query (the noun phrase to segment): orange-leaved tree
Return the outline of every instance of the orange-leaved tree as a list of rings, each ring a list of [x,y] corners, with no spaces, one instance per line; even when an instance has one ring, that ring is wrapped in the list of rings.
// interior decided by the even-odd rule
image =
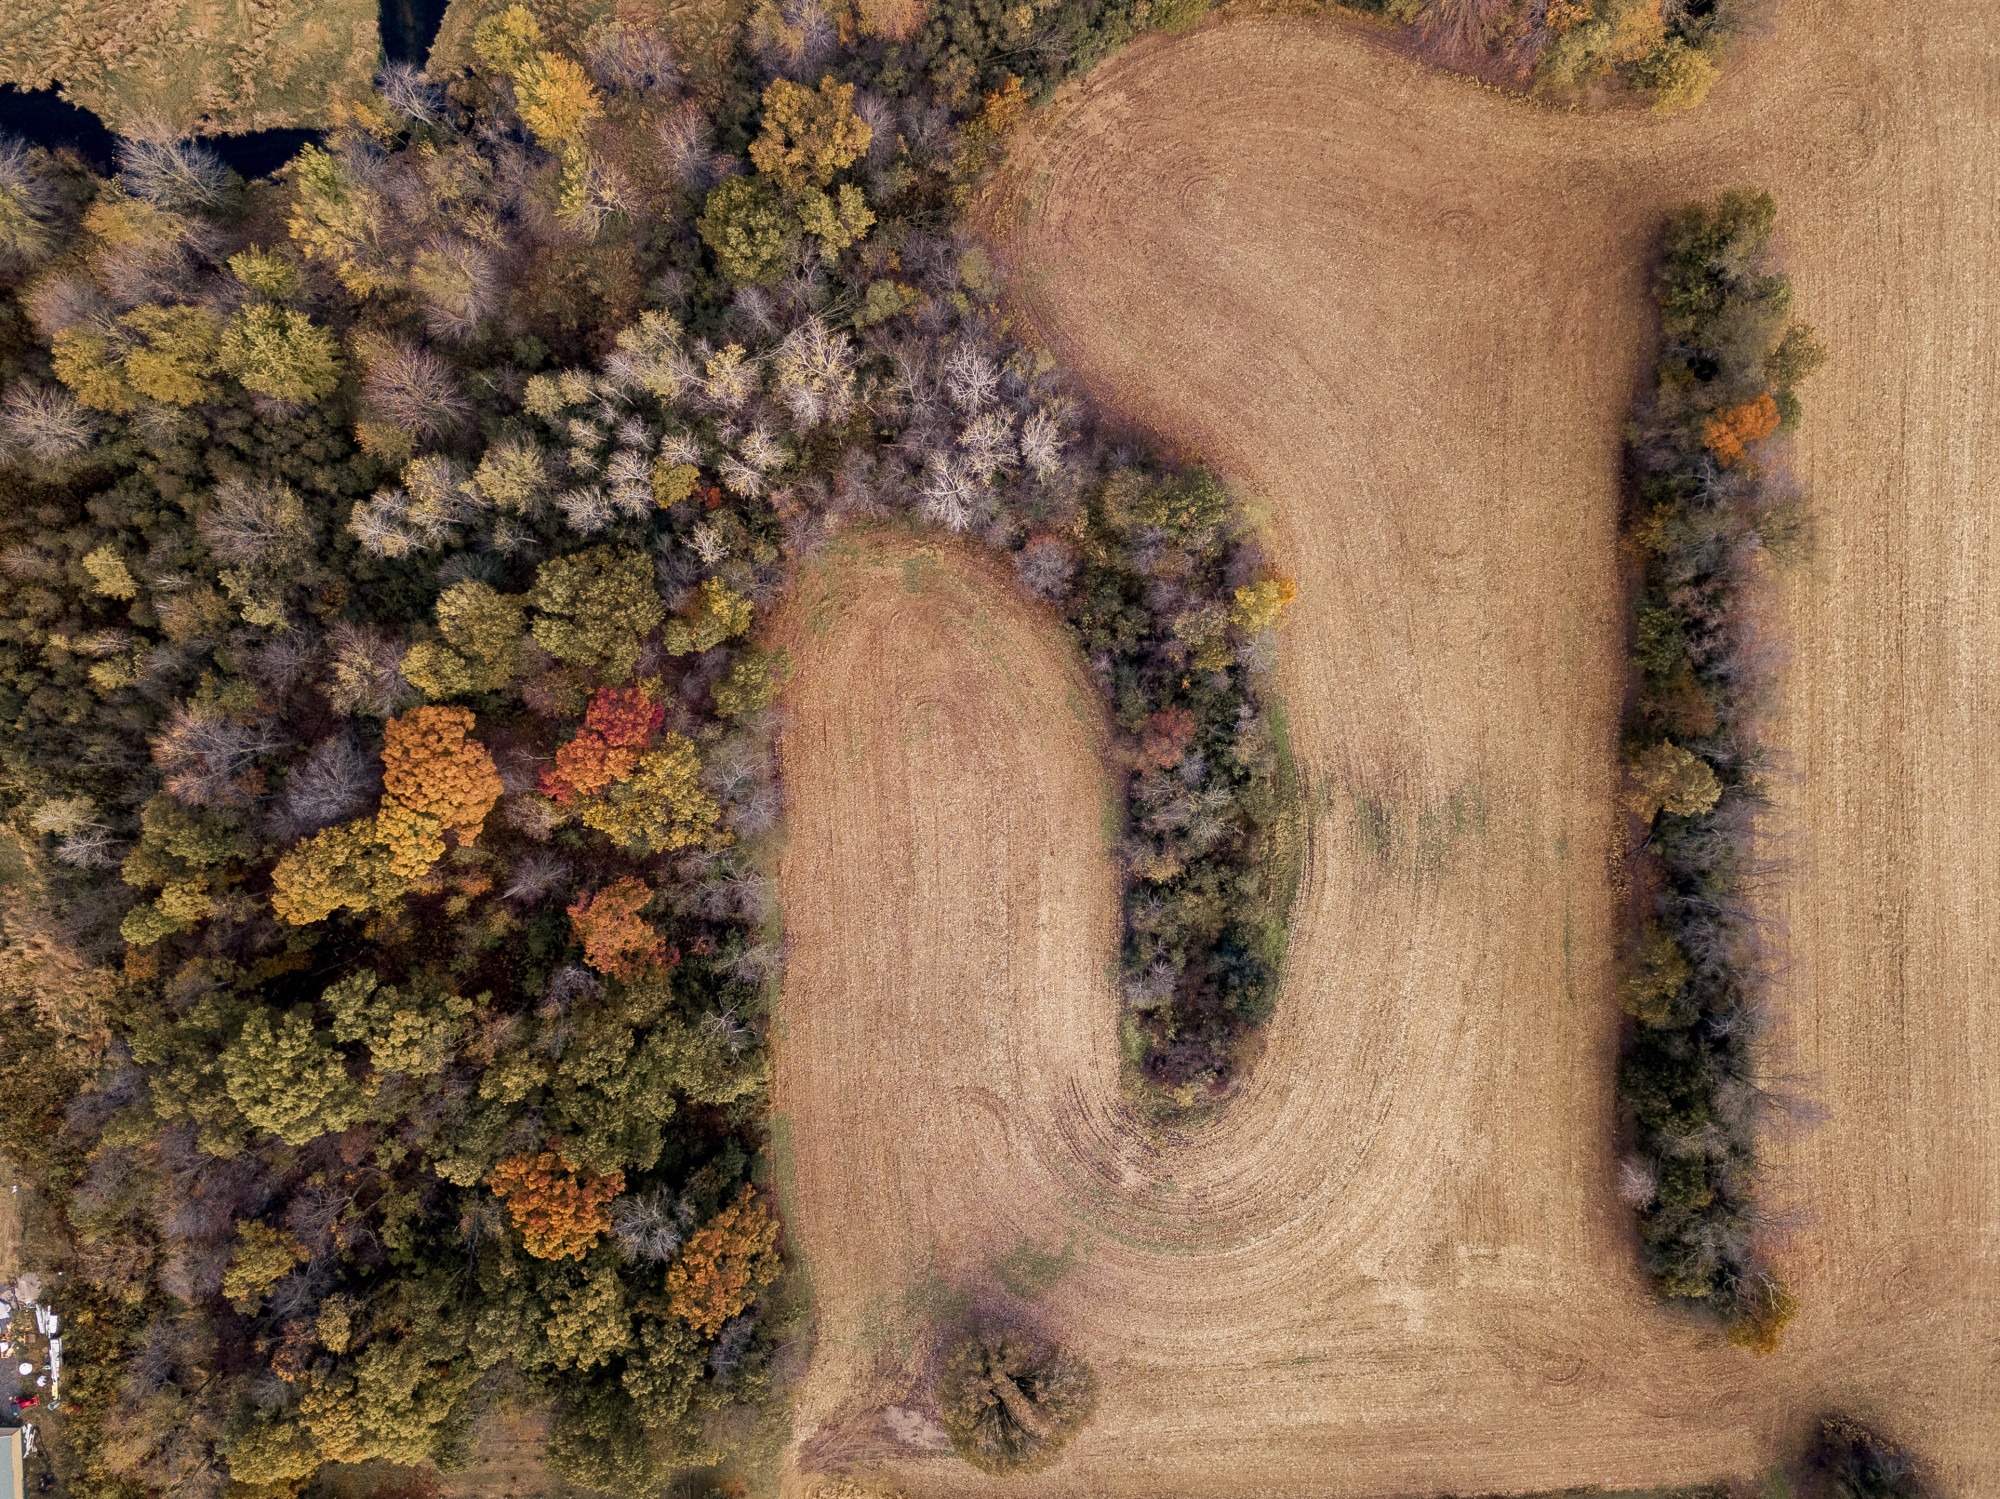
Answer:
[[[577,1167],[555,1150],[512,1156],[498,1162],[485,1181],[506,1207],[513,1225],[522,1233],[526,1252],[540,1259],[582,1258],[611,1223],[608,1204],[625,1189],[622,1171],[601,1175]]]
[[[593,695],[586,714],[584,728],[557,751],[554,764],[539,773],[542,793],[565,805],[629,778],[638,767],[642,751],[664,722],[665,707],[650,695],[651,682],[628,688],[603,688]]]
[[[467,842],[475,838],[503,788],[492,758],[483,745],[468,737],[476,721],[470,710],[454,706],[427,706],[414,709],[386,722],[382,756],[385,799],[432,818]]]
[[[591,894],[582,897],[567,908],[575,934],[584,946],[586,963],[610,977],[628,981],[648,968],[670,966],[673,960],[663,937],[639,914],[655,893],[637,877],[627,876]]]
[[[1196,735],[1198,725],[1194,713],[1178,705],[1161,709],[1148,716],[1141,725],[1137,763],[1140,769],[1168,769],[1180,764]]]
[[[716,1336],[727,1322],[748,1308],[759,1290],[774,1281],[781,1266],[776,1248],[778,1222],[754,1189],[746,1183],[736,1200],[694,1233],[670,1267],[666,1279],[670,1310],[706,1338]]]
[[[1724,467],[1732,465],[1744,458],[1748,444],[1771,436],[1780,426],[1780,413],[1773,394],[1766,391],[1752,401],[1720,411],[1708,419],[1704,429],[1704,443]]]
[[[360,912],[382,908],[403,894],[445,855],[447,832],[468,843],[477,836],[503,788],[492,758],[481,743],[468,737],[476,719],[467,708],[430,706],[415,709],[386,722],[383,753],[384,794],[378,814],[319,832],[285,852],[272,871],[274,910],[288,924],[303,925],[322,920],[343,907]]]

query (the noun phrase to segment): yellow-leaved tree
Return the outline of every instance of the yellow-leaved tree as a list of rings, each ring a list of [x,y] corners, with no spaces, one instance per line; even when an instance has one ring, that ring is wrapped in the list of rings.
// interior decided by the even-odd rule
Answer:
[[[402,895],[443,857],[450,836],[465,844],[476,838],[503,788],[489,752],[469,735],[476,721],[469,709],[426,705],[387,721],[383,754],[384,798],[376,815],[319,832],[285,853],[273,869],[273,909],[289,924],[302,925],[321,920],[342,908],[362,912],[378,909]]]

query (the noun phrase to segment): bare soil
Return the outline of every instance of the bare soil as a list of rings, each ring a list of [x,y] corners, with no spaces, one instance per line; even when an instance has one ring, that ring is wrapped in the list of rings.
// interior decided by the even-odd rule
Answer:
[[[1240,1098],[1198,1130],[1163,1138],[1130,1120],[1119,1091],[1112,962],[1116,915],[1096,705],[1060,630],[991,564],[933,544],[852,545],[797,600],[784,762],[791,829],[782,878],[790,950],[777,1088],[797,1182],[788,1223],[815,1286],[821,1339],[800,1405],[797,1467],[872,1471],[914,1495],[1001,1491],[938,1450],[922,1387],[931,1332],[976,1299],[1015,1306],[1088,1356],[1103,1388],[1098,1417],[1053,1469],[1003,1486],[1030,1495],[1414,1494],[1656,1484],[1746,1474],[1795,1447],[1820,1410],[1852,1409],[1931,1458],[1949,1495],[2000,1493],[2000,922],[1995,470],[2000,470],[2000,82],[1991,6],[1785,0],[1704,109],[1680,118],[1555,113],[1428,69],[1344,25],[1252,17],[1133,47],[1073,89],[1016,157],[996,222],[1021,313],[1113,409],[1210,461],[1267,508],[1275,552],[1302,586],[1279,666],[1296,754],[1318,813],[1278,1016]],[[1773,627],[1795,653],[1776,736],[1784,753],[1767,903],[1786,950],[1769,1076],[1798,1106],[1768,1150],[1781,1260],[1805,1307],[1783,1351],[1760,1360],[1649,1300],[1613,1181],[1614,740],[1623,661],[1615,534],[1620,432],[1650,355],[1646,268],[1666,209],[1739,184],[1776,190],[1799,309],[1831,348],[1794,459],[1819,513],[1817,551],[1781,585]]]

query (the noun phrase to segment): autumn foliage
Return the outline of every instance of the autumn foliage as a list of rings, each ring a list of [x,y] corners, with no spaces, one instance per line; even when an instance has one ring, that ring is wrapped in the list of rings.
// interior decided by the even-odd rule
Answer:
[[[1705,444],[1721,464],[1729,466],[1741,461],[1749,444],[1767,438],[1777,431],[1780,424],[1780,414],[1775,398],[1768,390],[1748,402],[1724,409],[1708,419],[1704,431]]]
[[[1275,997],[1283,882],[1263,878],[1285,782],[1261,708],[1270,622],[1289,597],[1215,476],[1143,457],[1093,419],[1055,367],[1008,335],[993,265],[956,225],[1005,136],[1082,56],[1208,0],[1111,0],[1036,14],[945,4],[887,1],[908,47],[851,47],[853,16],[749,1],[690,29],[654,5],[457,5],[425,70],[392,63],[280,175],[240,180],[194,143],[122,140],[114,179],[69,156],[0,144],[0,502],[0,809],[40,912],[89,969],[87,985],[0,1029],[0,1063],[33,1084],[1,1141],[51,1221],[22,1251],[77,1323],[74,1406],[54,1469],[91,1493],[303,1493],[324,1462],[429,1473],[504,1389],[549,1405],[548,1468],[577,1491],[661,1495],[757,1429],[798,1309],[776,1295],[778,1199],[740,1191],[770,1145],[767,1035],[785,947],[764,859],[784,818],[771,708],[786,662],[754,633],[799,566],[859,514],[984,537],[1068,631],[1107,700],[1125,916],[1116,964],[1149,1113],[1217,1100]],[[1040,1426],[1056,1419],[1047,1391],[1000,1353],[980,1377]]]
[[[715,1337],[729,1320],[749,1308],[758,1291],[776,1279],[780,1264],[776,1248],[778,1222],[752,1187],[745,1185],[736,1199],[694,1234],[668,1271],[666,1281],[671,1311],[705,1337]]]
[[[558,749],[554,762],[539,773],[539,789],[560,807],[576,806],[581,822],[611,839],[623,852],[640,857],[697,846],[724,847],[732,840],[720,826],[721,807],[701,785],[701,760],[692,742],[678,733],[661,733],[666,709],[656,699],[658,680],[647,679],[630,688],[601,688],[591,699],[582,729]],[[675,620],[669,630],[689,631],[686,623]],[[745,627],[748,622],[748,601],[742,600]],[[703,643],[704,650],[725,637]]]
[[[639,766],[641,752],[664,722],[665,706],[652,700],[643,684],[629,688],[599,689],[589,704],[583,729],[558,750],[554,764],[541,770],[540,786],[543,793],[564,806],[629,778]]]
[[[779,181],[787,190],[797,191],[810,185],[829,186],[836,174],[857,160],[872,142],[872,128],[853,111],[854,84],[838,82],[830,75],[822,79],[817,91],[781,78],[765,90],[763,128],[748,150],[756,169]]]
[[[469,709],[449,706],[426,706],[413,710],[387,722],[382,756],[385,798],[421,815],[430,816],[468,842],[476,837],[503,788],[494,763],[483,745],[468,737],[476,720]]]
[[[624,1190],[624,1175],[620,1170],[601,1175],[574,1166],[558,1152],[549,1150],[531,1155],[516,1155],[500,1161],[486,1178],[486,1183],[506,1206],[511,1222],[522,1234],[527,1253],[541,1259],[582,1258],[612,1223],[608,1204]]]
[[[639,914],[654,894],[639,878],[627,876],[567,907],[576,936],[583,945],[586,962],[611,978],[630,980],[649,968],[669,966],[673,960],[663,937]]]
[[[1182,707],[1174,706],[1159,710],[1148,716],[1141,727],[1139,749],[1136,762],[1140,769],[1167,769],[1179,764],[1197,734],[1198,723],[1192,712]]]
[[[1233,616],[1236,623],[1245,630],[1253,632],[1273,627],[1298,597],[1297,584],[1289,577],[1278,575],[1263,579],[1235,590]]]
[[[1764,1092],[1760,1036],[1771,950],[1755,916],[1760,813],[1765,795],[1762,737],[1778,691],[1767,635],[1769,569],[1791,556],[1802,501],[1782,469],[1783,452],[1748,452],[1800,418],[1797,386],[1822,357],[1811,330],[1790,320],[1791,285],[1770,259],[1777,205],[1766,193],[1730,193],[1670,219],[1656,285],[1662,341],[1654,390],[1633,424],[1627,538],[1638,564],[1630,644],[1635,690],[1624,731],[1625,806],[1639,824],[1630,843],[1636,923],[1623,1002],[1632,1019],[1616,1084],[1630,1151],[1620,1166],[1620,1194],[1636,1211],[1646,1267],[1659,1292],[1711,1311],[1739,1344],[1763,1354],[1776,1346],[1796,1306],[1769,1259],[1758,1192]]]
[[[477,836],[503,788],[490,755],[482,744],[468,737],[475,721],[471,711],[457,707],[421,707],[387,722],[383,754],[384,796],[378,814],[324,830],[287,851],[273,868],[273,908],[287,924],[303,925],[322,920],[341,908],[363,911],[379,908],[406,892],[410,884],[423,878],[445,854],[447,832],[467,843]]]

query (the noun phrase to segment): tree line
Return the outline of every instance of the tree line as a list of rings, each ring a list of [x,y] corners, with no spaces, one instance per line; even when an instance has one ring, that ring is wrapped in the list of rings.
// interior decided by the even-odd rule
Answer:
[[[1824,357],[1809,328],[1791,318],[1792,288],[1771,257],[1776,205],[1767,193],[1739,192],[1683,210],[1668,223],[1656,287],[1662,344],[1653,384],[1631,427],[1629,505],[1623,532],[1635,576],[1631,630],[1632,697],[1624,728],[1625,808],[1637,827],[1632,905],[1638,921],[1622,1000],[1632,1022],[1616,1085],[1632,1144],[1621,1170],[1621,1191],[1637,1210],[1648,1270],[1664,1295],[1709,1309],[1750,1347],[1774,1347],[1794,1302],[1758,1248],[1757,1142],[1765,1104],[1758,1063],[1772,957],[1757,915],[1755,833],[1771,759],[1762,738],[1776,683],[1777,646],[1759,620],[1770,567],[1798,556],[1806,541],[1806,503],[1781,463],[1783,438],[1801,419],[1796,387]]]
[[[1663,112],[1692,108],[1704,101],[1717,79],[1728,44],[1746,22],[1751,0],[1335,0],[1354,9],[1407,25],[1429,53],[1448,64],[1507,78],[1548,97],[1571,100],[1624,92]]]

